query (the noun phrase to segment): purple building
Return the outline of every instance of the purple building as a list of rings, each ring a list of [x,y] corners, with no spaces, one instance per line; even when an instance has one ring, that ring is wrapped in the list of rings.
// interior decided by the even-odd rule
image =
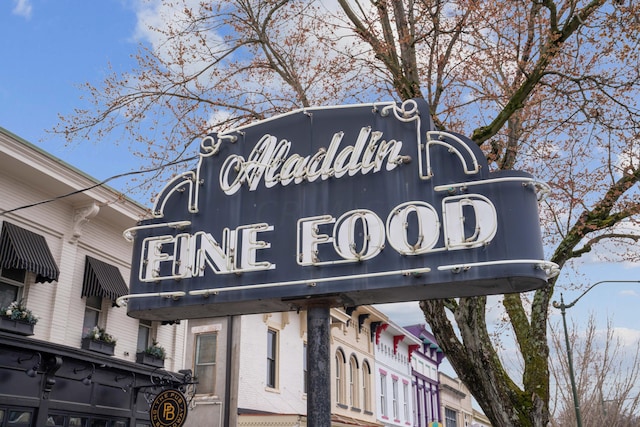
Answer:
[[[409,351],[412,370],[412,375],[414,419],[413,426],[418,427],[428,427],[438,425],[443,425],[440,416],[440,401],[438,376],[440,364],[444,358],[444,354],[438,345],[435,338],[431,332],[427,330],[424,324],[415,324],[403,328],[422,341],[422,345],[417,345]]]

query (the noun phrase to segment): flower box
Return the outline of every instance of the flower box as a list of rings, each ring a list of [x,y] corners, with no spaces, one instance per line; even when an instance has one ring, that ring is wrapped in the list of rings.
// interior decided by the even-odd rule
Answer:
[[[100,353],[111,356],[114,354],[115,343],[111,342],[107,342],[99,340],[96,340],[88,338],[82,338],[82,349],[88,350]]]
[[[5,317],[0,317],[0,330],[20,335],[29,336],[34,335],[34,325],[28,322],[17,320],[12,319]]]
[[[156,357],[145,352],[146,351],[136,352],[136,362],[142,364],[155,367],[160,367],[160,368],[164,367],[164,359]]]

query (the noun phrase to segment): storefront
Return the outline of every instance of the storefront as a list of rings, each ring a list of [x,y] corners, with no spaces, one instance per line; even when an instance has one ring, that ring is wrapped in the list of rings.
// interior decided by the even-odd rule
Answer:
[[[184,323],[141,321],[127,316],[125,308],[114,305],[115,299],[128,292],[128,279],[130,272],[131,246],[121,234],[145,215],[147,209],[38,148],[0,127],[0,294],[0,427],[37,426],[127,427],[150,426],[149,407],[154,397],[164,389],[179,388],[190,376],[172,373],[183,368]],[[157,356],[154,362],[142,358],[151,355]]]
[[[155,396],[164,389],[175,388],[183,390],[188,396],[193,390],[190,374],[186,372],[175,374],[162,369],[118,359],[89,350],[77,349],[0,331],[0,427],[37,427],[46,426],[69,427],[137,427],[150,426],[149,407]]]

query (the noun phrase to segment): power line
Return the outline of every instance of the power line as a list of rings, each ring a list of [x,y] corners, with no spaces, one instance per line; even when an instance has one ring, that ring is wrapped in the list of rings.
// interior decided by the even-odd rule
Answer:
[[[73,191],[72,192],[45,200],[7,210],[0,212],[0,216],[4,216],[6,214],[52,202],[85,192],[98,187],[103,186],[112,180],[124,177],[158,171],[167,167],[186,162],[198,159],[199,156],[194,156],[185,159],[175,160],[171,162],[152,168],[118,174],[107,178],[95,184],[85,188]]]

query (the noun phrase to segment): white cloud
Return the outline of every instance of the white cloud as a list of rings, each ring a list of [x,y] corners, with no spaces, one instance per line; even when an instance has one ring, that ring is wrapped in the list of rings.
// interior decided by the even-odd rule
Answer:
[[[635,297],[640,297],[640,295],[637,291],[628,289],[630,290],[624,290],[619,293],[620,296]]]
[[[615,327],[614,330],[614,335],[619,341],[621,346],[629,350],[635,348],[640,340],[640,330],[621,327]]]
[[[622,171],[628,172],[634,170],[638,168],[640,164],[640,154],[638,154],[640,151],[640,140],[632,140],[629,145],[618,155],[616,167],[617,167],[618,177],[621,176]]]
[[[630,238],[617,238],[613,239],[604,239],[593,246],[591,251],[583,256],[583,262],[592,264],[603,263],[616,262],[618,266],[628,269],[636,268],[640,267],[640,251],[638,245]],[[600,233],[614,233],[618,235],[625,235],[632,236],[634,239],[640,237],[640,223],[637,219],[632,217],[621,221],[611,228]],[[583,243],[589,239],[594,237],[595,235],[584,239]],[[629,193],[629,198],[633,199],[634,195]]]
[[[15,15],[21,16],[28,19],[31,17],[33,8],[30,0],[14,0],[14,7],[12,13]]]
[[[192,9],[198,11],[200,4],[199,0],[185,0],[182,2],[150,2],[143,0],[135,0],[133,6],[135,10],[137,19],[136,27],[134,35],[135,40],[149,43],[153,49],[159,56],[168,60],[172,57],[172,52],[176,47],[175,42],[166,30],[171,27],[173,31],[180,30],[184,30],[183,25],[190,21],[185,14],[185,9]],[[212,30],[201,32],[208,40],[207,44],[210,48],[222,42],[222,38]],[[192,38],[193,46],[198,46],[198,41]],[[189,38],[182,35],[182,40],[187,43]]]
[[[392,321],[401,326],[405,326],[415,324],[426,324],[423,313],[419,306],[419,302],[415,301],[413,302],[378,304],[374,307],[379,310],[390,318]]]

